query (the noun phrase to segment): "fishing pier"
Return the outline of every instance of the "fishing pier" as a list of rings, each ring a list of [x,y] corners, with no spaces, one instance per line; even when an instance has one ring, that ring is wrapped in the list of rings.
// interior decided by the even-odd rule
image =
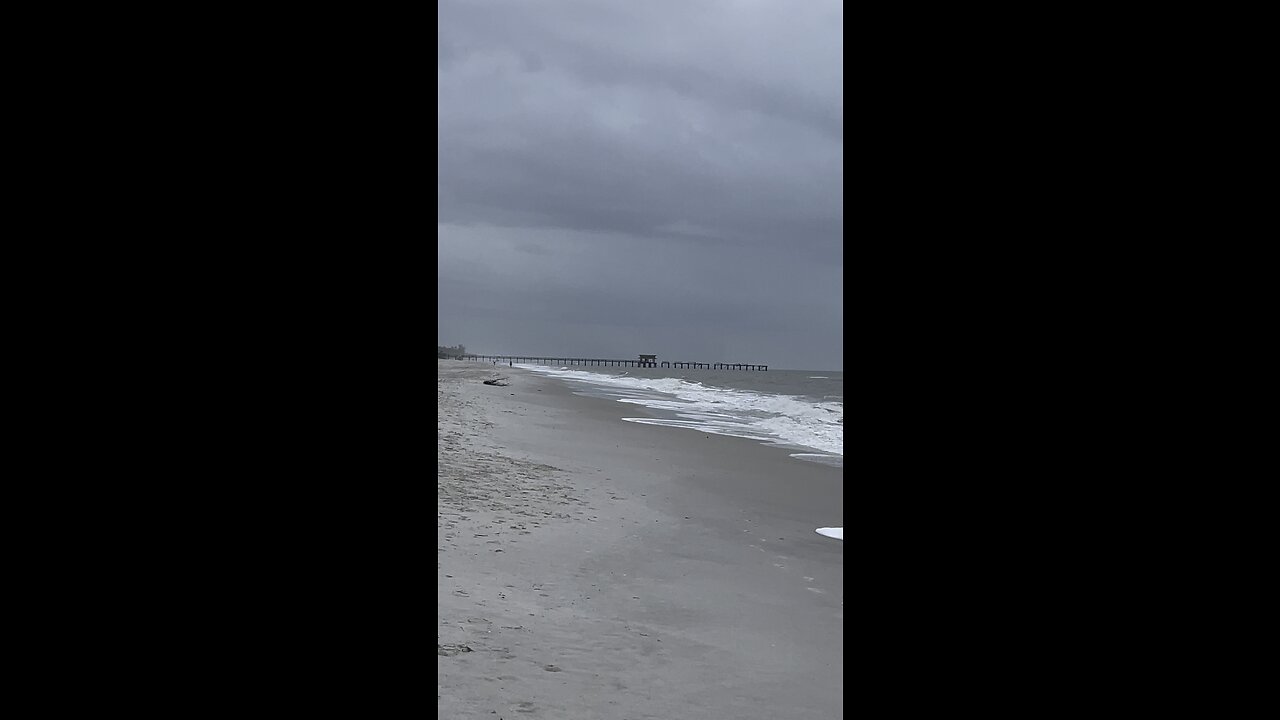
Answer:
[[[700,369],[768,371],[768,365],[740,363],[710,363],[675,361],[658,361],[656,355],[640,355],[638,359],[565,358],[526,356],[467,354],[453,357],[462,361],[523,363],[553,366],[602,366]]]

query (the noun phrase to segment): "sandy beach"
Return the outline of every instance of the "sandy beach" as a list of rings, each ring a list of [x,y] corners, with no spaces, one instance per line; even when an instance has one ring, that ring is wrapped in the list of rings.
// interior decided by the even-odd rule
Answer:
[[[516,369],[438,360],[438,708],[441,718],[823,718],[843,716],[843,542],[814,532],[817,527],[844,527],[842,469],[793,459],[787,450],[742,439],[620,420],[644,414],[643,408],[573,395],[561,382]],[[481,383],[496,376],[507,379],[506,387]]]

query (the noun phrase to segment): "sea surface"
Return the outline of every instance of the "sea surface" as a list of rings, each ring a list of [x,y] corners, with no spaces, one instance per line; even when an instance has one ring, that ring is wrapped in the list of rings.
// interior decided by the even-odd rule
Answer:
[[[695,431],[746,438],[787,448],[795,459],[843,467],[843,371],[789,370],[752,371],[609,367],[571,367],[519,364],[521,368],[563,380],[578,395],[608,399],[637,406],[635,414],[622,419],[631,422],[690,429]]]

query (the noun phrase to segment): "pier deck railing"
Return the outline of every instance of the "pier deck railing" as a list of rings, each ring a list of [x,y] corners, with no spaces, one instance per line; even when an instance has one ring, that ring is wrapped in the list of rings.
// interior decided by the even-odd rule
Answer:
[[[676,361],[651,362],[629,359],[575,358],[540,357],[536,356],[467,354],[453,357],[458,360],[484,362],[504,362],[557,366],[606,366],[629,367],[658,367],[665,368],[767,371],[769,366],[762,364],[736,363],[711,363]]]

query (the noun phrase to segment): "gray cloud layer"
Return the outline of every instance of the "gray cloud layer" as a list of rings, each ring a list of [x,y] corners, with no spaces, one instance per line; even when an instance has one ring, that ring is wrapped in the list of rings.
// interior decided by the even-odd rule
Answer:
[[[439,342],[489,352],[626,357],[648,351],[669,359],[770,363],[773,367],[842,368],[843,162],[842,5],[830,2],[496,2],[439,2],[438,73],[438,166]]]

